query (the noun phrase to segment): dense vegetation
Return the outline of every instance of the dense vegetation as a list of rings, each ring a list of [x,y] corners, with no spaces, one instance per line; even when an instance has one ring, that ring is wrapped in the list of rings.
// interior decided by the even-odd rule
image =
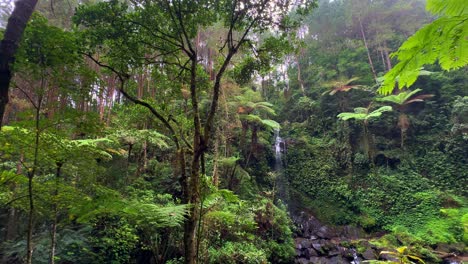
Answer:
[[[355,226],[366,231],[370,243],[390,252],[405,245],[398,258],[402,261],[416,260],[416,255],[428,263],[441,263],[443,255],[464,254],[468,243],[468,134],[467,5],[460,0],[440,1],[425,1],[377,0],[296,1],[295,6],[287,1],[111,1],[83,3],[40,1],[26,28],[11,64],[12,78],[5,92],[10,93],[1,124],[0,143],[0,263],[295,263],[294,218],[305,213],[330,226]],[[275,156],[275,130],[280,131],[282,160]],[[362,253],[360,241],[346,241]],[[6,27],[7,12],[1,12],[2,26]]]

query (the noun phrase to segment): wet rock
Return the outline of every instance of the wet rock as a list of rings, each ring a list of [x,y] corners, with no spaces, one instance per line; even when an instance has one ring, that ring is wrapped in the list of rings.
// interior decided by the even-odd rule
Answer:
[[[380,259],[383,260],[394,262],[395,262],[399,263],[399,261],[395,256],[388,254],[380,254]]]
[[[317,264],[315,263],[320,263],[320,258],[318,257],[313,257],[309,258],[310,263]]]
[[[299,249],[310,248],[312,245],[312,241],[306,238],[296,238],[295,241],[296,248]]]
[[[312,257],[316,257],[319,256],[318,252],[316,251],[312,248],[309,248],[305,250],[305,252],[304,256],[309,259]]]
[[[348,262],[340,256],[333,256],[335,257],[330,258],[328,263],[333,264],[348,264]]]
[[[296,252],[295,256],[298,257],[304,256],[303,255],[302,250],[300,249],[296,249],[295,252]]]
[[[465,243],[454,243],[450,244],[442,243],[438,243],[436,249],[434,250],[441,252],[447,252],[460,254],[464,252],[465,245],[463,244]]]
[[[346,248],[341,246],[337,246],[337,248],[339,252],[340,255],[344,257],[347,257],[351,255],[352,257],[352,254],[350,250]]]
[[[320,253],[318,254],[324,254],[323,247],[322,249],[322,244],[318,243],[313,243],[312,246],[312,248],[316,250],[318,252]]]
[[[340,252],[338,248],[334,248],[332,249],[328,252],[328,256],[335,256],[340,255]]]
[[[316,235],[320,238],[326,239],[330,239],[331,237],[329,230],[329,228],[325,226],[321,226],[323,227],[320,227],[318,231],[317,230]]]
[[[373,260],[377,259],[376,257],[376,253],[373,249],[369,248],[367,249],[361,254],[364,259],[367,260]]]
[[[304,258],[298,258],[300,259],[296,259],[295,263],[300,264],[308,264],[310,263],[308,259]]]
[[[334,228],[332,228],[327,226],[323,226],[319,228],[315,233],[319,238],[327,239],[331,239],[339,236],[337,230]]]
[[[463,260],[463,259],[459,257],[448,257],[450,258],[445,258],[442,263],[445,264],[459,264],[468,263],[464,261]]]
[[[331,252],[335,252],[331,255],[337,255],[339,252],[338,247],[338,243],[332,240],[323,240],[322,245],[322,251],[329,254],[330,256]]]

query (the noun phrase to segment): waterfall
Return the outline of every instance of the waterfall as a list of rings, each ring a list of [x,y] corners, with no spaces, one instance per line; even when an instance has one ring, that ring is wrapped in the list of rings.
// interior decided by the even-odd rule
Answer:
[[[279,129],[275,129],[275,152],[275,160],[276,158],[275,165],[275,170],[281,170],[282,168],[282,149],[284,146],[284,142],[282,138],[281,138],[279,134],[280,130]]]
[[[280,130],[275,128],[275,143],[274,147],[275,153],[275,166],[274,166],[276,177],[276,190],[277,194],[276,197],[280,200],[288,207],[289,197],[288,182],[283,172],[283,164],[282,155],[285,150],[285,144],[284,140],[280,136]]]
[[[353,261],[352,260],[351,264],[360,264],[360,262],[358,258],[356,249],[352,249]]]

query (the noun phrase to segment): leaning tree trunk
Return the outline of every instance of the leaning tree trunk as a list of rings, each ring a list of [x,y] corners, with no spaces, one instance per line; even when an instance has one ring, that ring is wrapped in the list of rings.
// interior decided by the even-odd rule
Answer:
[[[372,60],[370,53],[370,52],[365,34],[361,19],[358,16],[358,19],[360,27],[361,35],[366,49],[369,63],[374,79],[377,83],[377,77],[376,73]]]
[[[385,42],[384,45],[384,53],[386,61],[386,65],[389,72],[392,68],[392,65],[389,53],[389,49],[386,44]]]
[[[0,128],[1,128],[6,105],[8,102],[10,81],[12,77],[11,69],[11,65],[14,61],[17,49],[27,23],[37,3],[37,0],[19,0],[15,3],[15,7],[9,19],[4,35],[4,37],[0,44]]]

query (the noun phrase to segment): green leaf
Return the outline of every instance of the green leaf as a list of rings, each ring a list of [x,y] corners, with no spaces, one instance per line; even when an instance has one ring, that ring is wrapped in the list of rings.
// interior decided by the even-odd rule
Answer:
[[[438,19],[420,29],[400,46],[397,52],[393,53],[391,57],[397,57],[399,61],[390,71],[385,74],[383,84],[378,91],[383,94],[391,94],[397,82],[399,88],[410,87],[416,80],[420,74],[421,67],[428,64],[433,64],[438,61],[443,70],[458,69],[468,64],[468,9],[464,0],[429,0],[427,6],[428,10],[441,16]]]
[[[368,113],[368,109],[366,108],[359,107],[354,109],[355,113],[348,112],[340,113],[337,117],[343,120],[355,119],[358,120],[366,120],[377,117],[381,116],[383,112],[392,111],[392,107],[390,106],[383,106],[370,113]]]
[[[410,98],[415,94],[421,91],[419,88],[412,91],[410,91],[400,92],[399,94],[395,95],[389,95],[385,97],[376,99],[377,101],[395,103],[393,104],[402,105]]]

